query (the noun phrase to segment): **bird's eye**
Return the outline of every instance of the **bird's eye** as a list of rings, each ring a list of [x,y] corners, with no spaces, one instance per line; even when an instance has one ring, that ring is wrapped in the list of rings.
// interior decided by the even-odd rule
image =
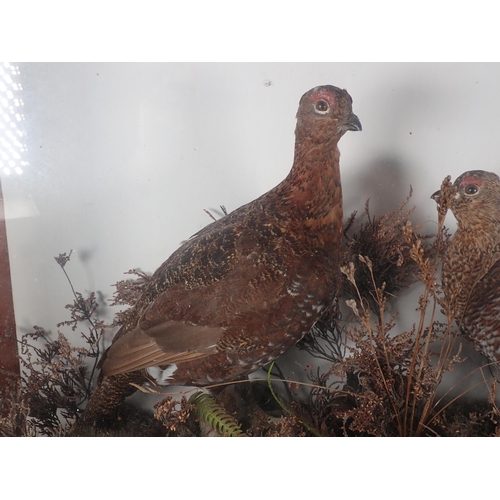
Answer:
[[[320,113],[323,114],[327,113],[329,109],[329,105],[326,100],[320,99],[315,103],[315,110]]]
[[[475,184],[471,184],[467,186],[466,186],[464,190],[465,194],[469,195],[473,195],[477,193],[478,191],[478,186],[474,185]]]

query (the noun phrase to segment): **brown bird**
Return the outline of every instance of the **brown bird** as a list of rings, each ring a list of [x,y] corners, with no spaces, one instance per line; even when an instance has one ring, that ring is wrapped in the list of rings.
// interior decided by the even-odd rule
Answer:
[[[446,251],[442,267],[442,280],[444,291],[444,309],[450,318],[454,318],[461,331],[471,341],[475,348],[492,362],[500,361],[500,178],[495,173],[478,170],[464,172],[454,182],[450,208],[458,223],[458,227]],[[439,203],[442,191],[438,191],[431,196]]]
[[[164,369],[163,382],[171,385],[204,386],[238,379],[258,369],[294,345],[307,333],[334,298],[339,284],[340,251],[343,234],[343,217],[338,142],[347,130],[361,131],[360,121],[352,111],[352,100],[347,91],[328,85],[313,88],[301,97],[297,117],[295,152],[293,166],[288,176],[272,190],[204,228],[188,240],[164,262],[154,274],[127,321],[118,332],[104,356],[100,379],[84,414],[84,422],[93,423],[98,415],[112,414],[125,398],[136,390],[129,384],[145,382],[145,370],[157,367]]]

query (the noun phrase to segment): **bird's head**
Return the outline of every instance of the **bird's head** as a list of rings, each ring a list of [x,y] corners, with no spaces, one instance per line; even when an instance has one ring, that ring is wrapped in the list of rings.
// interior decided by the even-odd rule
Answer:
[[[302,131],[310,137],[319,140],[334,137],[338,140],[347,130],[356,131],[361,131],[362,127],[358,118],[352,111],[352,99],[347,91],[330,85],[324,85],[313,88],[303,95],[300,101],[297,116],[297,134],[300,134]]]
[[[452,212],[460,225],[465,227],[475,224],[482,224],[487,225],[488,221],[496,224],[500,224],[500,178],[496,173],[480,170],[466,171],[458,177],[453,184],[454,193],[450,202],[450,207]],[[441,197],[441,191],[437,191],[431,196],[439,205]]]

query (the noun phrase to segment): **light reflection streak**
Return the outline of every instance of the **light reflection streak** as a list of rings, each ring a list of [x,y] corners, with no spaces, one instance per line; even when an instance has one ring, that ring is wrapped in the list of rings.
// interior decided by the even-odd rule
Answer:
[[[23,102],[19,95],[22,90],[22,86],[19,80],[20,73],[18,67],[5,61],[0,67],[0,174],[8,176],[13,173],[21,175],[29,164],[26,160],[23,160],[23,156],[27,149],[24,141],[26,134],[23,126],[24,116],[22,113]]]

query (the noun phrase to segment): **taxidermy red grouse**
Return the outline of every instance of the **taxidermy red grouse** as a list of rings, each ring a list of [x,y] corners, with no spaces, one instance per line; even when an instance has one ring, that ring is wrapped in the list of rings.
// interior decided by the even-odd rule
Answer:
[[[251,373],[282,354],[306,335],[322,313],[333,301],[339,287],[341,246],[343,235],[343,217],[338,142],[345,132],[362,130],[360,121],[352,111],[352,100],[347,91],[328,85],[312,88],[301,98],[297,115],[295,154],[291,172],[281,183],[263,195],[204,228],[188,240],[164,262],[154,274],[128,319],[118,332],[104,356],[99,382],[84,413],[83,421],[92,425],[99,416],[112,415],[127,396],[136,390],[130,383],[141,384],[146,380],[146,370],[158,367],[164,369],[163,382],[170,385],[203,386],[235,380]]]
[[[495,173],[478,170],[465,172],[456,179],[453,185],[454,194],[451,199],[450,208],[458,223],[458,227],[446,251],[442,267],[442,281],[445,295],[443,305],[446,313],[454,319],[462,332],[472,343],[476,349],[494,363],[500,362],[500,302],[499,298],[500,280],[500,178]],[[441,190],[431,196],[437,203],[441,202]]]

